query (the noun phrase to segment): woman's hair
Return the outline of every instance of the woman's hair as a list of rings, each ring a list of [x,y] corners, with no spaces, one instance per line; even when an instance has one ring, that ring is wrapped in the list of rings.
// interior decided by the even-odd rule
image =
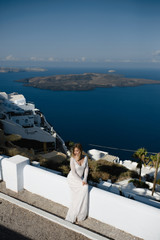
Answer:
[[[75,148],[78,148],[80,151],[82,157],[82,153],[83,149],[82,151],[82,145],[80,143],[76,143],[73,147],[72,151],[72,155],[74,155],[74,152]]]

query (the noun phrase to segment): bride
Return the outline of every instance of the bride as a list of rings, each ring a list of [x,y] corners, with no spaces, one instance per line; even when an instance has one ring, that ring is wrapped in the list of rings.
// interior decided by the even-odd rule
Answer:
[[[66,218],[66,220],[73,223],[77,221],[82,221],[86,219],[88,212],[88,186],[87,182],[88,172],[88,161],[87,156],[83,156],[82,153],[82,148],[81,144],[77,143],[78,144],[75,144],[73,148],[73,152],[72,156],[70,160],[70,166],[71,170],[68,175],[67,178],[68,182],[71,192],[71,202]]]

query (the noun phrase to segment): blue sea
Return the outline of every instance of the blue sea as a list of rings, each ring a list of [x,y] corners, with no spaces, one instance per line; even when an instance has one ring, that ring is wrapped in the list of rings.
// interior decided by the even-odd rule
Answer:
[[[88,72],[107,73],[107,69],[101,68],[51,68],[46,72],[30,72],[8,73],[0,73],[0,91],[4,91],[8,93],[16,92],[23,94],[29,102],[34,102],[37,108],[38,108],[43,112],[47,119],[64,140],[65,141],[81,142],[85,151],[94,148],[119,156],[123,160],[132,158],[133,152],[111,149],[114,148],[134,150],[144,146],[149,152],[160,152],[160,85],[148,85],[133,87],[98,88],[90,91],[57,91],[43,90],[30,87],[26,87],[21,83],[14,82],[15,80],[37,76],[45,76],[59,74],[72,74]],[[124,75],[126,77],[145,78],[149,79],[160,80],[160,69],[117,69],[116,73]],[[99,145],[99,147],[89,145],[91,144]]]

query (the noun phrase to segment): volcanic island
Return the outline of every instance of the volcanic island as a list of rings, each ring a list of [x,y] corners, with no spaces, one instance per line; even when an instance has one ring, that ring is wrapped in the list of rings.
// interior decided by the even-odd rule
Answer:
[[[115,74],[95,73],[84,73],[82,74],[76,74],[58,75],[39,77],[27,78],[19,80],[15,80],[18,82],[22,82],[24,86],[34,87],[36,88],[53,90],[54,91],[83,91],[92,90],[96,88],[102,88],[123,87],[133,87],[148,84],[160,84],[160,80],[141,79],[137,78],[127,78],[122,75]]]

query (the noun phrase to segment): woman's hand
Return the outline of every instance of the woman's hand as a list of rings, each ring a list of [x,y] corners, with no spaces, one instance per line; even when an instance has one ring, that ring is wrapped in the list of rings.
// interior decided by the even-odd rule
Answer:
[[[85,186],[83,185],[87,185],[87,182],[82,181],[82,185]]]

